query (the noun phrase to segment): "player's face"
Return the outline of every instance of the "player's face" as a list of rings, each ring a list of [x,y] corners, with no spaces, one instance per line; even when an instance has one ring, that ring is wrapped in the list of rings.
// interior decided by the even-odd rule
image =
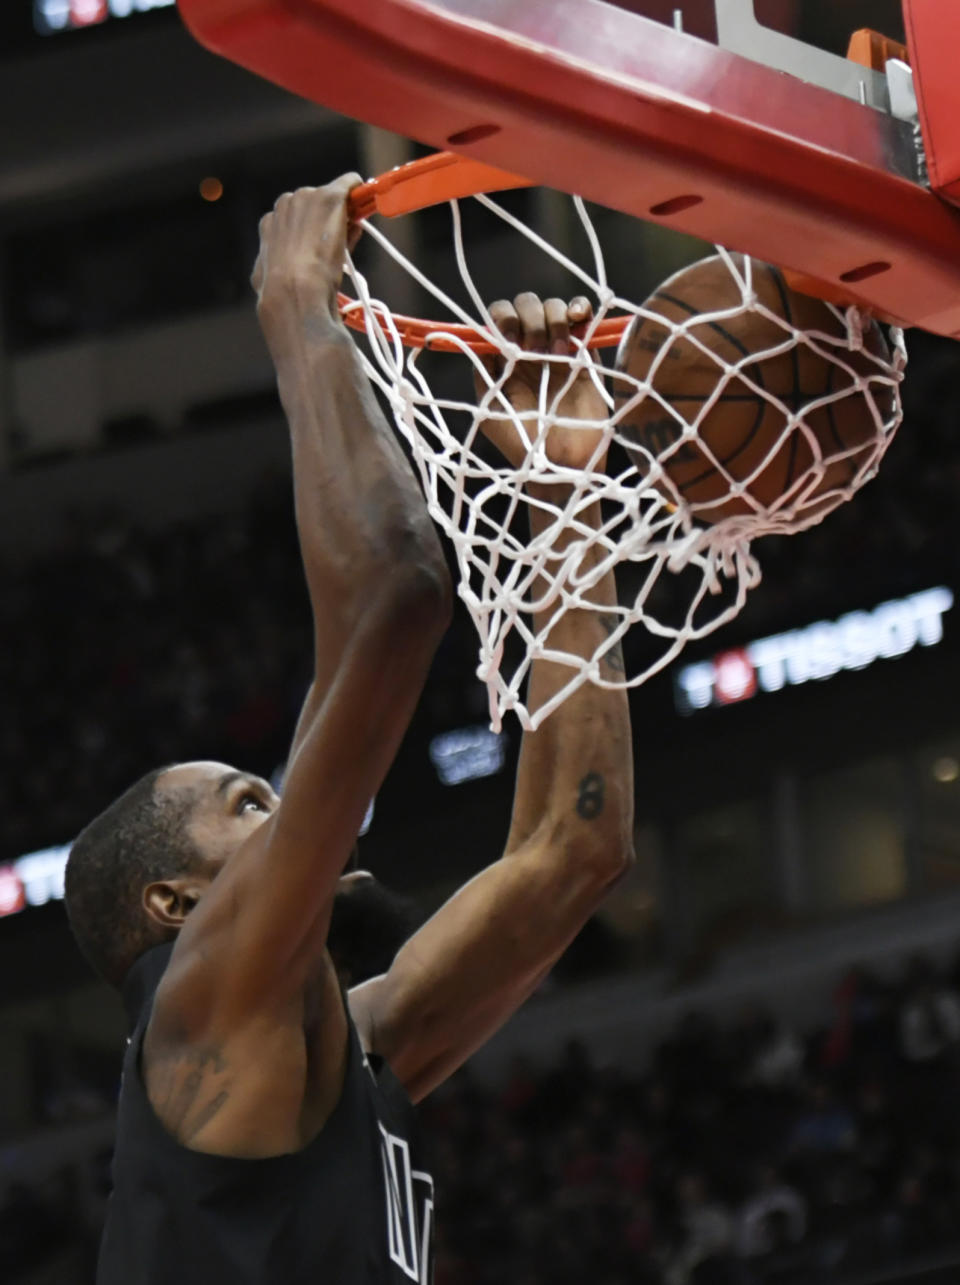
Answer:
[[[279,806],[279,798],[267,781],[253,774],[243,772],[219,762],[197,761],[178,765],[163,773],[157,783],[158,791],[187,797],[191,803],[187,825],[191,839],[215,874]]]
[[[208,873],[202,881],[206,886],[280,806],[280,798],[265,779],[218,762],[199,761],[177,765],[159,776],[156,790],[180,796],[189,808],[187,824],[189,837],[206,862]],[[410,931],[410,908],[404,899],[386,889],[367,871],[352,869],[338,880],[327,940],[345,984],[354,984],[383,971]]]
[[[280,805],[280,798],[269,782],[258,776],[216,761],[197,761],[178,765],[169,769],[158,778],[157,788],[163,792],[186,793],[192,802],[187,824],[190,836],[214,875],[231,859],[258,828],[264,824]],[[353,871],[341,878],[340,889],[346,891],[372,877],[365,871]]]

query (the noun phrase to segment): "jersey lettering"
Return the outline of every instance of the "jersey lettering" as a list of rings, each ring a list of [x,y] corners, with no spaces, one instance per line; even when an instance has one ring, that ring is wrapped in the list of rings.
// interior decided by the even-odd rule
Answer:
[[[432,1178],[428,1173],[411,1169],[409,1146],[406,1140],[389,1133],[380,1123],[381,1147],[385,1181],[388,1249],[391,1259],[415,1285],[432,1285],[432,1258],[431,1253],[434,1191]]]

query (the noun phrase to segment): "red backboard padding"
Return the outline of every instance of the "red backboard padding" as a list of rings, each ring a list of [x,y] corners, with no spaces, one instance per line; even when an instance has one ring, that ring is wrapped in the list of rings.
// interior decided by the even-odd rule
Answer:
[[[203,44],[282,86],[344,114],[478,160],[830,282],[854,281],[856,297],[881,312],[934,331],[960,337],[960,215],[891,165],[890,123],[876,111],[621,9],[591,0],[295,0],[179,0],[183,18]]]
[[[943,196],[960,205],[960,3],[956,0],[904,0],[904,12],[912,65],[914,70],[931,186]]]

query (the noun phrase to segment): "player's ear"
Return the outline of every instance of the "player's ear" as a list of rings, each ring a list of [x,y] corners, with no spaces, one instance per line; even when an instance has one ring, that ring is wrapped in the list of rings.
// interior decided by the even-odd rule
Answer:
[[[142,895],[142,905],[148,917],[164,928],[180,928],[190,911],[194,908],[209,885],[209,881],[193,876],[153,882],[145,886]]]

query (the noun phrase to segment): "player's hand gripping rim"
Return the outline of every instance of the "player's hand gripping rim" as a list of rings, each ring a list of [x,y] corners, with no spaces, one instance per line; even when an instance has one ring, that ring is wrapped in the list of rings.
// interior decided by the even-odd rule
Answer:
[[[318,335],[345,332],[336,300],[348,249],[352,251],[362,232],[362,224],[348,221],[348,200],[350,192],[363,181],[357,173],[349,173],[320,188],[305,187],[278,197],[273,209],[259,221],[260,247],[250,280],[257,297],[258,315],[270,343],[291,314],[308,321]]]
[[[529,355],[515,358],[501,352],[482,358],[490,382],[475,374],[476,395],[493,411],[503,402],[489,387],[500,382],[502,393],[517,415],[487,413],[480,426],[485,436],[491,440],[514,468],[522,468],[536,440],[540,437],[548,460],[557,467],[602,470],[606,453],[605,430],[609,410],[590,370],[597,365],[590,353],[576,342],[582,336],[594,315],[589,299],[581,295],[567,302],[554,297],[543,300],[533,292],[523,292],[512,301],[500,299],[490,305],[490,318],[507,342]],[[579,353],[586,363],[574,375],[569,358]],[[557,423],[554,418],[583,421],[583,427]]]

